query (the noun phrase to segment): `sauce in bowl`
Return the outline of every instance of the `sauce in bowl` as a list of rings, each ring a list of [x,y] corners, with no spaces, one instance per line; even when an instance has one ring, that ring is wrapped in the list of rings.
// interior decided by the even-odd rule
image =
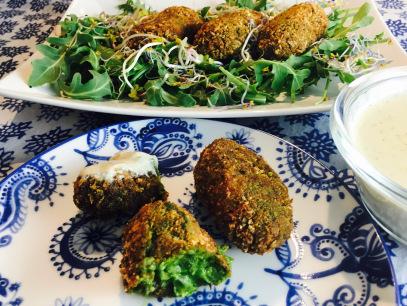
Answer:
[[[379,70],[361,77],[342,89],[331,111],[330,125],[332,136],[337,146],[338,150],[352,169],[355,176],[361,198],[366,208],[371,215],[386,231],[407,244],[407,66]]]
[[[372,102],[355,116],[352,137],[356,147],[372,165],[381,173],[385,176],[404,187],[407,187],[407,95],[399,95]]]

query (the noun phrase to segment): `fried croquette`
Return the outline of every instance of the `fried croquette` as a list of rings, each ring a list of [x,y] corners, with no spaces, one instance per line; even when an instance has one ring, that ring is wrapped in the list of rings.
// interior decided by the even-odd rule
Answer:
[[[84,168],[74,183],[74,195],[73,197],[75,205],[84,212],[99,216],[108,216],[112,214],[122,214],[133,215],[139,210],[142,205],[158,200],[166,200],[168,195],[160,179],[158,168],[158,161],[156,157],[142,152],[120,152],[107,161]]]
[[[195,218],[185,209],[170,202],[164,201],[158,201],[146,205],[141,208],[137,215],[130,220],[125,229],[122,237],[123,245],[123,256],[120,266],[120,270],[126,292],[139,292],[146,295],[163,296],[186,296],[197,290],[198,286],[212,284],[218,284],[230,277],[230,258],[224,255],[224,250],[218,248],[214,241],[205,230],[201,228]]]
[[[328,24],[328,19],[323,9],[318,4],[310,3],[302,3],[293,6],[271,19],[260,28],[259,33],[257,46],[260,57],[272,59],[283,59],[287,58],[291,55],[299,55],[303,53],[315,42],[323,36],[326,31]]]
[[[261,13],[253,10],[245,9],[241,9],[222,15],[207,22],[200,28],[195,37],[194,43],[197,47],[198,52],[202,54],[207,54],[217,60],[223,60],[231,58],[238,55],[250,31],[262,22],[263,16]]]
[[[189,42],[191,42],[195,34],[201,26],[203,22],[199,15],[194,10],[184,6],[171,6],[160,12],[152,15],[143,20],[138,24],[133,27],[131,34],[150,34],[166,38],[172,42],[178,38],[181,39],[187,37]],[[132,39],[129,43],[130,46],[137,47],[151,40],[147,37],[139,37]]]
[[[204,149],[194,170],[195,185],[198,202],[206,206],[215,215],[215,220],[228,239],[244,252],[262,254],[280,246],[284,241],[288,239],[293,228],[291,199],[288,194],[288,190],[276,173],[261,156],[234,141],[226,139],[217,139]]]

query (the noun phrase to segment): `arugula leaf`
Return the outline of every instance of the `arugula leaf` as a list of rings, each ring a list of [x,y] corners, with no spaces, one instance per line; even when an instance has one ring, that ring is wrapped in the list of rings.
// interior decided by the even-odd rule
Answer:
[[[28,81],[28,86],[39,86],[43,85],[47,83],[52,83],[58,80],[62,70],[61,66],[63,63],[63,56],[57,59],[53,59],[49,57],[45,57],[43,58],[34,60],[32,63],[33,69]]]
[[[312,63],[313,61],[314,60],[310,51],[298,56],[296,55],[291,55],[286,61],[287,64],[295,69],[299,68],[306,65],[308,63]]]
[[[125,3],[118,5],[118,8],[124,12],[122,13],[129,14],[133,13],[135,9],[133,4],[133,0],[127,0],[126,3]]]
[[[279,63],[275,63],[271,66],[273,66],[272,72],[274,75],[273,80],[271,86],[274,91],[278,92],[282,92],[286,83],[287,79],[287,76],[292,72],[288,68],[287,66],[278,64]]]
[[[334,52],[338,50],[339,49],[345,49],[348,45],[348,44],[345,40],[327,39],[328,40],[324,40],[318,47],[320,50],[330,52]]]
[[[333,27],[329,29],[328,33],[328,37],[335,38],[346,38],[346,35],[350,32],[356,31],[357,29],[368,26],[373,22],[374,18],[368,15],[370,11],[370,7],[369,3],[364,3],[358,10],[352,19],[349,25],[344,25],[347,23],[351,16],[345,12],[344,16],[341,16],[340,12],[333,15],[337,19],[336,23]]]
[[[236,6],[242,8],[246,8],[253,9],[255,5],[254,4],[253,0],[226,0],[226,3],[232,6]]]
[[[92,35],[85,33],[78,33],[77,38],[77,43],[80,45],[87,45],[91,48],[95,50],[97,46],[96,40],[95,39]]]
[[[254,69],[255,77],[257,83],[261,83],[263,80],[264,76],[264,72],[265,68],[269,67],[272,64],[257,61],[252,64],[252,68]]]
[[[348,84],[352,82],[352,81],[356,79],[355,78],[353,75],[343,71],[338,71],[337,74],[342,83]]]
[[[151,68],[150,64],[138,64],[131,72],[129,75],[129,79],[132,84],[134,84],[146,75],[146,74]],[[117,69],[121,70],[121,64]]]
[[[71,37],[51,37],[47,38],[47,41],[50,45],[59,46],[65,47],[70,44],[71,40],[72,40]]]
[[[211,106],[216,106],[218,102],[221,92],[221,90],[217,89],[209,96],[208,100],[209,104],[209,106],[213,107]]]
[[[248,92],[246,95],[246,100],[253,101],[256,105],[266,104],[267,100],[268,100],[266,95],[256,92]]]
[[[292,102],[294,102],[296,97],[296,93],[300,91],[304,88],[304,80],[310,75],[311,71],[308,69],[300,69],[302,70],[297,70],[295,74],[293,74],[293,78],[291,86],[291,98]]]
[[[256,104],[265,104],[267,100],[267,96],[258,92],[256,88],[256,84],[252,84],[246,82],[240,77],[234,75],[222,67],[218,67],[225,75],[229,81],[237,86],[237,93],[241,93],[246,92],[245,99],[245,100],[252,101]],[[233,101],[229,94],[230,100],[229,98],[228,102]],[[232,103],[227,103],[230,104]]]
[[[230,97],[229,93],[225,90],[220,89],[216,89],[209,97],[209,106],[223,106],[233,104],[234,100]]]
[[[48,57],[53,60],[58,60],[58,59],[60,55],[60,51],[57,49],[48,45],[44,44],[37,45],[37,50],[46,57]]]
[[[60,23],[61,27],[61,31],[63,36],[70,36],[78,30],[79,26],[80,26],[78,17],[74,15],[71,15],[66,18]]]
[[[75,63],[79,63],[83,57],[87,55],[91,49],[87,46],[82,46],[78,47],[74,47],[66,51],[65,58],[66,61],[70,64]]]
[[[82,57],[81,61],[80,62],[81,64],[87,62],[92,66],[93,70],[97,71],[99,68],[99,58],[96,54],[92,49],[89,49],[89,54]]]
[[[201,17],[202,18],[206,18],[207,15],[210,9],[210,6],[205,6],[207,7],[203,7],[200,11],[199,13]]]
[[[363,23],[365,27],[371,23],[366,24],[366,17],[370,17],[368,16],[370,9],[371,9],[369,4],[368,3],[364,3],[359,9],[354,16],[352,20],[352,24],[354,25]]]
[[[235,76],[230,72],[224,68],[223,67],[219,67],[219,69],[228,79],[228,80],[242,89],[245,89],[247,85],[247,83],[243,82],[242,79],[236,76]]]
[[[107,72],[101,73],[90,69],[90,73],[94,77],[84,84],[82,82],[82,77],[80,73],[75,73],[73,77],[70,85],[60,84],[60,88],[63,94],[67,96],[72,98],[83,99],[88,99],[99,100],[106,97],[110,97],[112,94],[112,85],[111,80]]]
[[[160,95],[163,101],[163,105],[172,106],[177,106],[179,105],[179,101],[178,101],[177,97],[171,94],[167,91],[162,88],[160,90]]]
[[[275,61],[267,60],[258,60],[257,62],[265,65],[269,65],[273,67],[272,71],[273,77],[271,87],[277,94],[286,91],[290,94],[292,102],[296,99],[296,94],[304,88],[304,80],[310,76],[311,70],[306,68],[300,69],[295,69],[286,62]],[[291,78],[287,78],[290,74]],[[294,62],[293,58],[291,61]]]
[[[153,106],[161,106],[165,105],[163,100],[161,96],[161,92],[162,86],[164,82],[163,81],[159,79],[160,80],[152,80],[148,81],[145,85],[147,104]]]
[[[146,91],[147,103],[152,106],[177,106],[181,105],[187,107],[196,105],[196,100],[189,94],[184,93],[181,91],[175,95],[174,95],[167,91],[163,88],[164,82],[160,80],[151,80],[146,83],[145,87]]]
[[[142,3],[138,0],[134,1],[135,0],[127,0],[125,3],[118,5],[119,10],[121,10],[123,14],[131,14],[138,10],[143,11],[147,11],[148,13],[148,8]]]
[[[255,3],[254,10],[258,11],[262,11],[267,9],[267,0],[259,0]]]
[[[242,8],[246,8],[259,11],[264,10],[267,8],[267,0],[226,0],[226,3],[232,6],[234,6]]]
[[[177,93],[176,98],[178,99],[178,103],[183,106],[186,107],[192,107],[196,105],[197,103],[196,101],[191,94],[187,94],[180,91],[180,92]]]
[[[116,51],[112,48],[106,47],[102,45],[98,45],[96,50],[100,55],[102,59],[107,60],[110,58],[115,55]]]

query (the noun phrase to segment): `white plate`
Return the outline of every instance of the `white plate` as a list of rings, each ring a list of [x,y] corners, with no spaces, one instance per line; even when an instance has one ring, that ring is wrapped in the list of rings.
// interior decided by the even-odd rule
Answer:
[[[396,300],[391,271],[385,249],[368,215],[353,197],[356,189],[350,176],[336,177],[317,161],[299,149],[274,136],[232,124],[204,120],[152,119],[126,123],[96,130],[68,141],[36,157],[5,178],[0,185],[0,305],[20,305],[10,303],[22,298],[24,305],[43,306],[52,305],[77,306],[152,305],[156,306],[197,305],[229,306],[236,305],[394,305]],[[195,205],[192,195],[194,191],[192,170],[202,149],[219,136],[231,138],[262,154],[285,182],[293,199],[295,228],[288,242],[276,251],[263,256],[246,254],[233,247],[227,253],[234,258],[231,278],[227,282],[216,287],[202,287],[198,292],[187,298],[157,300],[153,298],[148,299],[136,294],[124,294],[119,271],[121,220],[100,221],[81,215],[72,202],[72,184],[79,172],[85,165],[103,160],[120,150],[142,150],[158,156],[165,186],[170,194],[170,199],[194,213],[203,226],[215,234],[207,213]]]
[[[332,99],[320,104],[323,86],[322,82],[318,87],[314,86],[308,89],[305,94],[298,97],[297,103],[286,102],[254,107],[250,109],[235,109],[213,108],[198,106],[190,108],[180,107],[153,107],[140,103],[128,103],[116,100],[110,100],[99,102],[70,99],[59,97],[47,86],[28,88],[27,81],[31,71],[32,57],[16,70],[0,81],[0,95],[68,108],[98,112],[118,114],[144,116],[210,118],[243,117],[255,117],[284,115],[328,111],[334,99],[338,93],[338,83],[333,82],[329,95]],[[352,1],[344,1],[344,7],[357,7],[367,1],[373,6],[372,14],[376,20],[369,28],[364,29],[363,33],[373,35],[384,32],[387,37],[392,37],[392,44],[382,45],[376,48],[387,58],[392,61],[389,66],[407,65],[407,57],[384,23],[372,0],[356,0]],[[96,15],[103,11],[111,13],[115,12],[119,0],[99,0],[89,1],[73,0],[66,14],[89,15]],[[171,5],[180,4],[195,8],[199,8],[208,5],[212,5],[223,1],[217,0],[179,0],[173,1],[169,0],[159,1],[148,0],[144,2],[159,10]],[[33,58],[42,56],[38,54],[33,54]]]

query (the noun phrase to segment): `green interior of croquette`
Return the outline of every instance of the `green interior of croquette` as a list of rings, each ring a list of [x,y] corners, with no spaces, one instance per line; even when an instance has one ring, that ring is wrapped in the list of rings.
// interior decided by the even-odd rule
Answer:
[[[180,297],[189,295],[196,291],[199,286],[204,285],[212,284],[216,285],[226,280],[229,275],[230,268],[226,269],[221,263],[217,255],[201,249],[194,249],[185,251],[157,263],[153,257],[148,257],[144,259],[140,274],[141,278],[137,286],[132,290],[147,295],[159,292],[163,292]],[[231,260],[227,255],[225,257],[229,264]],[[227,250],[219,249],[222,255]]]

